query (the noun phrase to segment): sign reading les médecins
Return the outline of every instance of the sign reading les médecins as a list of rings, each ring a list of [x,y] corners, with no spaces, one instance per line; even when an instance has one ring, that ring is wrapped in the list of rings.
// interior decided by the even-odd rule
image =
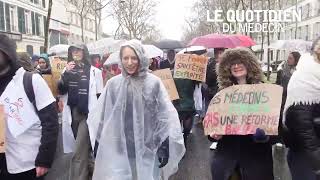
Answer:
[[[267,135],[277,135],[279,122],[280,110],[282,99],[282,94],[283,88],[277,85],[269,84],[255,84],[253,85],[237,85],[229,87],[220,91],[216,95],[211,101],[205,118],[203,122],[204,130],[206,135],[214,134],[221,135],[241,135],[254,134],[257,128],[263,129]]]

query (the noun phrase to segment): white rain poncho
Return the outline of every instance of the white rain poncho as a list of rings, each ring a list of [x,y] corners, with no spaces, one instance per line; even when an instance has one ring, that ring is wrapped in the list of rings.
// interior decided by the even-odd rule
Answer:
[[[122,67],[122,74],[121,74],[109,80],[104,90],[99,99],[95,109],[89,113],[88,121],[91,142],[93,147],[96,140],[99,141],[99,145],[96,158],[93,180],[151,180],[168,179],[168,177],[177,171],[179,162],[183,157],[185,150],[181,128],[177,112],[171,102],[164,86],[159,78],[147,72],[149,64],[149,60],[145,57],[144,50],[141,44],[136,41],[132,40],[125,43],[123,46],[128,46],[134,49],[139,59],[139,74],[136,76],[129,76]],[[169,160],[167,165],[160,169],[158,167],[159,163],[157,155],[157,151],[161,145],[169,136]]]

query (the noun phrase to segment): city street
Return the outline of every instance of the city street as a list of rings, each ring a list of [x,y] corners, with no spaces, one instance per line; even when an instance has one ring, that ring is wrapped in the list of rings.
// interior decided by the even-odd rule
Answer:
[[[169,179],[172,180],[211,180],[210,164],[210,160],[214,153],[214,151],[210,150],[209,147],[211,143],[203,133],[203,129],[201,124],[197,124],[193,129],[191,134],[188,140],[187,149],[185,156],[180,163],[178,172]],[[46,180],[68,180],[68,172],[64,171],[64,172],[59,171],[62,169],[69,170],[69,163],[71,156],[67,154],[63,155],[62,144],[62,138],[60,132],[58,145],[59,144],[56,155],[56,159],[52,168],[46,178]],[[274,164],[275,180],[290,180],[291,178],[285,160],[284,150],[281,148],[274,148]],[[59,179],[56,179],[58,175]]]

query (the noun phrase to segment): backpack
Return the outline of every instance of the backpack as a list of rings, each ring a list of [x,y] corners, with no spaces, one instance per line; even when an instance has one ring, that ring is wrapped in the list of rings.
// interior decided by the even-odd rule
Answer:
[[[24,74],[23,79],[23,84],[25,92],[29,100],[33,105],[35,109],[36,113],[37,111],[36,103],[35,99],[35,95],[32,83],[32,77],[34,73],[32,72],[28,72],[27,70]]]

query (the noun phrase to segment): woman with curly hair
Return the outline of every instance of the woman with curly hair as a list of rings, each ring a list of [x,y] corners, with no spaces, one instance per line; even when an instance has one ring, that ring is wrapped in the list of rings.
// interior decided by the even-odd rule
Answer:
[[[217,148],[213,157],[211,167],[212,179],[217,180],[241,179],[242,180],[274,180],[273,173],[272,145],[270,142],[270,137],[265,135],[264,130],[258,128],[255,134],[251,135],[225,135],[223,136],[215,134],[211,134],[208,138],[212,141],[218,141]],[[224,53],[218,69],[218,80],[219,90],[238,84],[258,84],[262,82],[263,74],[256,57],[249,49],[244,48],[228,49]]]

